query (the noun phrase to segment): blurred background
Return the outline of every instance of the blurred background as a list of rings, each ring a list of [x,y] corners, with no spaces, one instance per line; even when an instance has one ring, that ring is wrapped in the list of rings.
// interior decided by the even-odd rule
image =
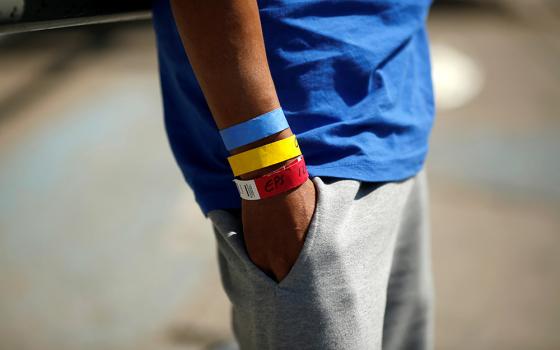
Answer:
[[[203,217],[172,158],[163,129],[154,35],[149,20],[6,35],[0,35],[0,350],[131,349],[212,349],[231,339],[228,304],[219,282],[213,237],[209,222]],[[507,1],[437,1],[429,19],[438,110],[428,163],[431,186],[434,266],[437,292],[436,349],[560,349],[560,2],[553,0],[516,0]]]

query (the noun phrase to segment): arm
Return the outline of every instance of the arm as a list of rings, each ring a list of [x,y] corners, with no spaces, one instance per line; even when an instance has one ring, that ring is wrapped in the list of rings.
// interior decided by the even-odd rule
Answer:
[[[172,8],[175,19],[184,47],[217,125],[221,129],[247,120],[278,107],[279,103],[267,62],[262,32],[256,0],[171,0]],[[304,241],[306,232],[315,207],[315,188],[310,180],[296,189],[272,198],[258,201],[243,201],[242,206],[244,237],[249,256],[258,267],[279,280],[285,277],[298,256]],[[284,138],[292,134],[290,128],[280,133],[254,143],[232,151],[233,154],[270,142]],[[244,175],[245,178],[251,178],[272,169],[262,169],[256,172]]]

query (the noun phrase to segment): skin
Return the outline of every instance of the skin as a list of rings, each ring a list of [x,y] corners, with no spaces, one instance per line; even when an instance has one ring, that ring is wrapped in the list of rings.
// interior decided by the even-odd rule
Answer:
[[[218,128],[223,129],[272,110],[280,106],[268,65],[257,4],[255,0],[172,0],[171,4],[174,17],[186,52]],[[297,259],[302,248],[308,228],[315,209],[316,193],[312,182],[308,179],[304,184],[295,189],[274,197],[257,201],[242,201],[243,234],[248,255],[255,265],[277,281],[284,279]],[[279,133],[232,151],[233,154],[284,138],[293,134],[289,128]],[[243,175],[242,179],[250,179],[280,167],[282,163],[271,167]]]

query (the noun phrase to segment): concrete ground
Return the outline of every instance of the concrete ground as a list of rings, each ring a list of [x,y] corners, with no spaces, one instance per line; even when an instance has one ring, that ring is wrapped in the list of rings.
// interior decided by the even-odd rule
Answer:
[[[230,338],[227,301],[220,287],[210,224],[202,216],[172,159],[163,130],[154,38],[148,22],[135,24],[53,31],[0,38],[0,350],[23,349],[208,349]],[[560,349],[560,70],[560,21],[549,20],[553,14],[538,8],[488,6],[435,9],[430,20],[439,108],[428,165],[431,179],[434,269],[436,274],[437,304],[436,344],[438,349]]]

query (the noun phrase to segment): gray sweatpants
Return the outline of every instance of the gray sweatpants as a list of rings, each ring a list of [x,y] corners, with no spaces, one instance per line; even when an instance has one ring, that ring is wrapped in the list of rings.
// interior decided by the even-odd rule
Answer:
[[[302,251],[287,277],[279,283],[271,279],[251,262],[244,247],[242,225],[239,216],[226,211],[216,210],[208,214],[215,227],[222,284],[232,304],[232,319],[234,332],[241,349],[410,349],[432,349],[432,283],[430,262],[426,183],[424,172],[416,177],[400,183],[371,183],[317,177],[313,179],[318,193],[317,205]]]

